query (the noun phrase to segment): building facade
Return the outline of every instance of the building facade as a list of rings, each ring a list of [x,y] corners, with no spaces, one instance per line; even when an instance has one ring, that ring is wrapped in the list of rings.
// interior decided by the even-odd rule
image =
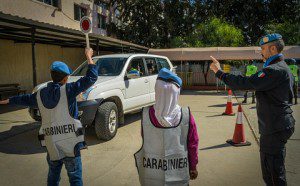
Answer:
[[[50,80],[49,70],[50,66],[53,61],[62,61],[68,64],[74,70],[85,60],[84,49],[86,45],[85,35],[80,30],[80,19],[84,16],[88,16],[92,21],[93,27],[89,35],[90,45],[95,50],[94,54],[99,55],[130,52],[131,53],[147,53],[148,48],[128,42],[109,37],[107,31],[107,24],[111,21],[116,21],[116,15],[113,11],[114,7],[110,6],[109,1],[79,0],[0,0],[0,80],[0,84],[13,84],[17,83],[29,93],[35,85]]]
[[[107,36],[107,24],[117,21],[117,15],[114,10],[114,6],[110,6],[110,1],[104,0],[1,0],[0,7],[0,11],[7,14],[13,15],[32,20],[64,27],[71,29],[80,30],[79,24],[80,20],[83,16],[88,16],[92,21],[92,33],[99,34],[103,36]]]

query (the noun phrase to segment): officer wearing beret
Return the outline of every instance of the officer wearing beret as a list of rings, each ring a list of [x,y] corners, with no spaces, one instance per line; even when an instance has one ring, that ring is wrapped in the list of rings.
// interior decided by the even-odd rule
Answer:
[[[284,55],[281,53],[284,47],[284,42],[280,34],[269,34],[263,37],[262,37],[259,43],[261,47],[261,53],[262,57],[265,62],[262,70],[249,77],[238,76],[231,74],[225,73],[221,70],[219,62],[211,56],[213,62],[210,67],[216,74],[216,76],[233,89],[246,90],[250,90],[252,89],[256,91],[257,102],[256,106],[257,110],[260,138],[260,147],[261,167],[264,181],[268,185],[287,185],[284,161],[286,153],[285,144],[294,132],[295,119],[293,118],[291,106],[292,104],[294,79],[288,66],[284,61]]]

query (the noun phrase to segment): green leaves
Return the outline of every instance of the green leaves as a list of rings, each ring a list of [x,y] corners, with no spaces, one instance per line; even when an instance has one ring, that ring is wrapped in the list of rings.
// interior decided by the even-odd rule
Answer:
[[[171,43],[174,45],[170,47],[213,47],[217,46],[221,47],[236,46],[242,46],[244,38],[243,39],[242,31],[234,26],[229,24],[222,20],[217,18],[213,18],[209,20],[197,25],[192,33],[185,37],[177,37],[173,39]]]
[[[299,45],[300,43],[300,23],[298,22],[291,22],[287,20],[288,21],[286,21],[282,23],[271,23],[267,25],[265,29],[266,31],[266,33],[280,33],[283,37],[284,41],[286,45]]]
[[[112,0],[111,5],[117,4],[116,8],[120,13],[119,19],[121,24],[114,26],[110,24],[110,31],[116,34],[118,38],[146,46],[156,48],[185,47],[227,46],[255,46],[260,37],[269,32],[279,32],[283,37],[287,44],[292,45],[299,44],[299,40],[300,4],[295,0],[228,0],[224,1],[220,0],[134,0],[127,1],[121,0]]]

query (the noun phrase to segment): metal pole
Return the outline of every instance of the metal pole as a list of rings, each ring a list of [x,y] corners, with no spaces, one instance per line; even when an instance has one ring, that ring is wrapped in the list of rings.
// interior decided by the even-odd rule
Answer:
[[[37,84],[36,69],[36,65],[35,50],[35,31],[36,31],[34,27],[33,27],[31,31],[31,40],[32,56],[32,62],[33,78],[33,86],[35,87]]]
[[[90,48],[89,37],[88,33],[85,34],[86,42],[86,47],[89,49]]]

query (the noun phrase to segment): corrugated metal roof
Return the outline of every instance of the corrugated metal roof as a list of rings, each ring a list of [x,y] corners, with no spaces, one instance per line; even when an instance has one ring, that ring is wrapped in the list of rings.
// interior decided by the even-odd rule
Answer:
[[[31,28],[35,28],[36,32],[35,37],[37,43],[46,43],[60,45],[79,47],[85,47],[85,36],[81,31],[51,24],[37,21],[7,14],[0,12],[0,35],[2,40],[6,38],[12,40],[20,41],[24,40],[29,42],[31,39]],[[91,41],[90,42],[91,45],[96,45],[96,41],[98,40],[101,47],[113,47],[111,48],[117,47],[120,49],[131,52],[136,51],[141,52],[147,52],[148,48],[143,46],[132,43],[109,37],[95,34],[91,33],[89,36]]]
[[[207,60],[211,60],[210,56],[213,56],[218,59],[225,60],[248,60],[252,59],[261,60],[262,58],[260,52],[261,51],[260,47],[252,46],[254,47],[216,47],[194,48],[183,48],[161,49],[149,49],[148,53],[166,56],[173,61],[194,61]],[[286,58],[300,58],[300,46],[285,46],[283,53]]]

